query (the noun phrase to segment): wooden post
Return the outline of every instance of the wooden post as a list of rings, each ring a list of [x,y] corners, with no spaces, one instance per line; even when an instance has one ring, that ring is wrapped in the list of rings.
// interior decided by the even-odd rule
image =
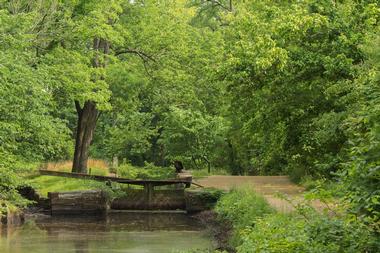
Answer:
[[[117,168],[119,163],[118,161],[118,157],[117,156],[113,156],[112,163],[112,168]]]
[[[152,205],[153,197],[154,188],[153,184],[148,182],[144,185],[144,189],[146,194],[147,208],[150,209],[151,209]]]

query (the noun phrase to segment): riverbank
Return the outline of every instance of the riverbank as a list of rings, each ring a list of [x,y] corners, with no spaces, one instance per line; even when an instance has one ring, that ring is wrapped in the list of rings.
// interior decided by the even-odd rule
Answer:
[[[209,211],[204,211],[193,215],[193,217],[197,219],[202,224],[206,227],[207,231],[213,238],[216,244],[216,250],[226,251],[230,253],[237,252],[230,243],[231,238],[233,233],[233,228],[231,223],[226,220],[222,220],[218,218],[218,214],[213,210],[207,210]]]
[[[364,221],[354,217],[344,210],[334,209],[334,215],[331,215],[331,209],[327,212],[316,210],[306,202],[296,204],[293,212],[282,213],[277,211],[260,195],[256,193],[249,186],[235,189],[221,197],[213,211],[199,214],[198,218],[208,224],[209,231],[215,238],[218,243],[218,248],[229,252],[246,253],[260,252],[275,253],[285,252],[289,253],[310,252],[320,252],[331,253],[342,252],[355,253],[359,252],[374,253],[380,252],[380,246],[376,229],[367,225]]]

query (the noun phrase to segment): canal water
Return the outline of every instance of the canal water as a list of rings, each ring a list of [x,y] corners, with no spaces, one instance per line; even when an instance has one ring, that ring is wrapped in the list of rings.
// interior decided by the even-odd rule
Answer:
[[[102,217],[51,217],[37,218],[29,220],[22,226],[5,229],[1,229],[0,240],[0,253],[94,253],[107,252],[140,253],[174,253],[192,249],[196,250],[207,249],[213,249],[213,244],[212,239],[207,234],[202,226],[194,219],[184,214],[172,213],[155,214],[149,213],[112,213]]]

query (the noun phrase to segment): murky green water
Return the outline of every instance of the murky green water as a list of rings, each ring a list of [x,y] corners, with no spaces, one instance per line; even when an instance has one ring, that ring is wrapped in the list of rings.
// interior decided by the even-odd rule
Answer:
[[[190,249],[205,249],[212,248],[213,244],[211,238],[207,235],[202,227],[193,219],[183,214],[148,214],[117,213],[110,214],[105,217],[79,218],[61,217],[41,218],[28,222],[22,226],[9,229],[2,229],[0,239],[0,253],[89,253],[108,252],[139,253],[167,253]]]

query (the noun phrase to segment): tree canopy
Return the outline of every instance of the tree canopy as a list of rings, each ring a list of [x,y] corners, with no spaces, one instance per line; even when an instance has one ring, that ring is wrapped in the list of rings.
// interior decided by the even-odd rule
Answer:
[[[72,0],[68,1],[52,0],[0,0],[0,166],[5,167],[16,160],[40,162],[73,158],[73,171],[86,173],[88,156],[111,161],[115,156],[134,165],[143,165],[146,161],[163,167],[175,160],[181,160],[187,168],[222,168],[233,174],[266,175],[290,174],[295,181],[307,176],[317,178],[337,178],[347,186],[349,197],[357,208],[378,217],[380,195],[377,188],[380,178],[379,161],[380,134],[379,121],[379,4],[377,0],[346,1],[314,0],[292,1],[172,0],[168,1],[146,0]]]

